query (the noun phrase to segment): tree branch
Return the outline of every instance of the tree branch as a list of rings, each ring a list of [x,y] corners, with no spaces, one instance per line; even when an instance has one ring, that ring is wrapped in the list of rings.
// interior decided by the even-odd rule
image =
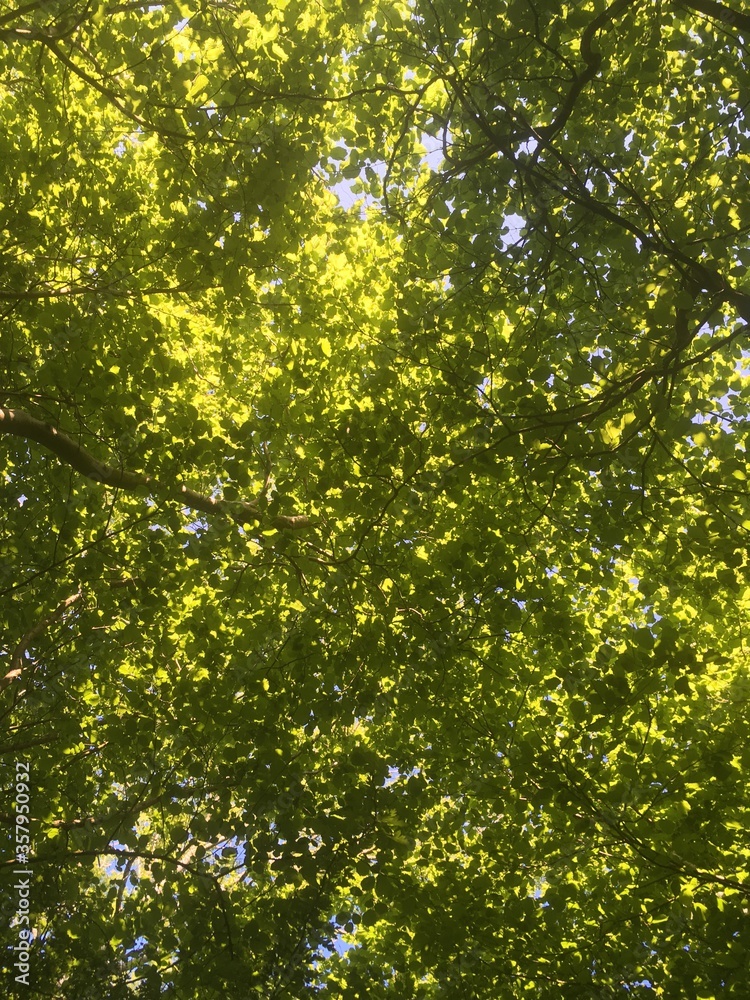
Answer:
[[[26,665],[26,653],[35,640],[44,632],[51,623],[61,617],[66,610],[81,599],[82,594],[79,590],[62,601],[52,614],[42,620],[35,625],[24,635],[15,648],[11,658],[11,668],[4,677],[0,678],[0,693],[13,681],[20,677]]]
[[[256,501],[228,501],[201,494],[180,483],[164,484],[153,477],[110,466],[100,461],[65,433],[22,410],[0,407],[0,434],[5,433],[40,444],[85,477],[109,487],[127,492],[147,491],[178,500],[185,506],[208,514],[225,516],[240,524],[252,520],[259,522],[265,519]],[[278,515],[270,519],[270,526],[278,529],[297,530],[308,527],[311,522],[307,515]]]
[[[634,6],[637,0],[615,0],[612,4],[589,23],[581,36],[580,51],[586,64],[584,71],[576,76],[562,105],[549,126],[540,129],[537,137],[543,144],[549,141],[562,130],[573,112],[578,98],[583,90],[596,76],[601,66],[602,58],[600,52],[594,52],[592,47],[596,33],[611,26],[618,15],[630,6]]]
[[[714,0],[682,0],[676,4],[681,8],[713,18],[725,25],[731,27],[737,27],[744,31],[750,32],[750,14],[734,10]]]

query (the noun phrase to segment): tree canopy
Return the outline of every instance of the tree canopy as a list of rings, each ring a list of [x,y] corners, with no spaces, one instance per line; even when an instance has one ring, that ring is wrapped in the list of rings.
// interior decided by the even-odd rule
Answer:
[[[73,998],[480,1000],[646,998],[709,1000],[747,996],[750,872],[749,484],[750,16],[725,0],[350,0],[328,5],[296,0],[181,0],[177,3],[35,0],[0,5],[0,537],[4,984],[10,995]],[[18,981],[17,761],[29,765],[29,980]]]

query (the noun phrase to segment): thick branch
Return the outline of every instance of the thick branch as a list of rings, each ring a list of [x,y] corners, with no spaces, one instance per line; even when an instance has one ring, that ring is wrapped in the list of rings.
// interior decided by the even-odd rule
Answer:
[[[164,138],[172,139],[182,143],[192,138],[188,135],[173,131],[141,117],[128,107],[120,96],[93,77],[65,53],[57,42],[72,32],[81,22],[66,24],[62,29],[52,25],[40,26],[26,25],[0,30],[0,39],[8,44],[14,41],[29,42],[41,42],[69,71],[98,92],[124,116],[147,132],[152,131]],[[0,24],[7,20],[2,18]]]
[[[0,29],[9,24],[15,19],[42,8],[45,6],[44,0],[32,0],[34,1],[0,16]]]
[[[200,494],[182,484],[166,484],[151,477],[108,465],[99,461],[77,442],[64,433],[22,410],[0,407],[0,433],[10,434],[40,444],[85,477],[113,488],[128,492],[143,490],[177,499],[186,507],[212,515],[220,514],[241,523],[251,520],[260,521],[264,518],[255,502],[232,502]],[[279,515],[270,519],[271,526],[278,529],[297,530],[310,526],[310,519],[304,515]]]
[[[727,302],[731,303],[745,322],[750,324],[750,293],[734,287],[728,279],[716,269],[688,255],[666,235],[662,236],[654,228],[653,220],[649,231],[645,230],[638,224],[620,213],[612,206],[593,197],[576,168],[549,142],[546,147],[566,172],[569,178],[567,182],[550,174],[534,161],[524,163],[520,158],[515,165],[519,171],[538,184],[552,188],[575,204],[603,218],[630,233],[644,246],[661,255],[680,273],[690,289],[709,293],[716,304]],[[647,214],[651,215],[646,205],[635,190],[628,185],[625,189]],[[595,160],[613,183],[623,185],[622,179]]]
[[[568,94],[550,125],[535,128],[516,114],[516,119],[522,130],[534,137],[538,144],[533,156],[528,160],[515,157],[508,144],[508,136],[499,136],[493,126],[472,106],[462,87],[454,78],[451,83],[464,107],[481,128],[489,142],[476,156],[455,164],[451,172],[456,173],[496,152],[510,158],[515,168],[531,182],[555,189],[570,201],[631,233],[645,246],[665,257],[694,290],[708,292],[716,303],[730,302],[745,322],[750,324],[750,293],[734,287],[727,278],[714,268],[689,256],[667,237],[661,235],[652,228],[648,232],[609,205],[594,198],[573,166],[553,145],[553,139],[565,126],[584,87],[593,80],[601,67],[601,56],[592,49],[596,33],[611,26],[618,15],[636,4],[637,0],[615,0],[588,24],[581,38],[581,53],[586,64],[585,70],[576,76]],[[727,24],[750,30],[750,15],[740,14],[713,0],[686,0],[681,6],[716,18]],[[565,170],[570,179],[566,182],[551,176],[540,166],[540,155],[543,150],[548,150]],[[623,180],[596,162],[614,183],[621,184]],[[629,188],[629,193],[647,210],[635,191]]]
[[[22,410],[0,407],[0,432],[9,434],[41,444],[56,455],[64,462],[86,477],[112,487],[127,490],[151,486],[151,478],[116,469],[98,461],[78,443],[56,428],[39,420]]]
[[[732,27],[737,27],[746,32],[750,32],[750,14],[734,10],[729,7],[714,0],[681,0],[677,6],[714,18],[723,24]]]
[[[654,233],[648,233],[605,203],[597,201],[588,191],[583,183],[576,177],[576,184],[559,188],[570,200],[604,218],[635,236],[644,245],[665,257],[683,276],[699,290],[707,292],[718,302],[730,302],[745,322],[750,324],[750,294],[733,286],[721,273],[683,252],[678,246]]]
[[[563,104],[549,126],[539,130],[539,136],[544,142],[548,142],[565,126],[573,111],[578,98],[583,90],[596,76],[601,66],[602,58],[600,53],[593,51],[592,47],[596,33],[611,26],[618,15],[629,7],[634,5],[637,0],[615,0],[612,4],[591,21],[584,31],[581,40],[580,50],[586,64],[585,70],[576,76]]]
[[[105,97],[120,113],[146,131],[153,131],[163,138],[169,138],[183,143],[192,137],[188,135],[168,129],[158,124],[143,118],[127,107],[123,100],[117,94],[90,75],[75,62],[65,54],[53,38],[43,36],[38,39],[73,73],[86,83]]]

